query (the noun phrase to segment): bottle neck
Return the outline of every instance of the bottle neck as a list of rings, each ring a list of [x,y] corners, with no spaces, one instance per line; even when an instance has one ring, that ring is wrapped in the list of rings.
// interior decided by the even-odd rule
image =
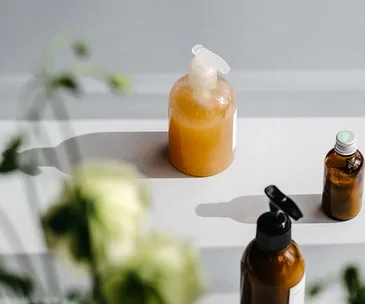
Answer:
[[[336,153],[342,156],[349,156],[353,154],[357,151],[357,146],[355,141],[353,144],[347,146],[340,143],[341,142],[336,142],[334,149]]]
[[[267,212],[259,217],[257,222],[256,241],[257,245],[259,249],[265,252],[275,252],[280,251],[284,249],[289,246],[292,240],[291,235],[291,224],[290,220],[287,215],[283,213],[279,215],[277,212]]]
[[[207,90],[215,88],[217,84],[218,78],[217,70],[208,66],[205,66],[201,65],[197,62],[197,58],[194,58],[191,62],[189,68],[188,79],[189,83],[193,88],[203,90]]]

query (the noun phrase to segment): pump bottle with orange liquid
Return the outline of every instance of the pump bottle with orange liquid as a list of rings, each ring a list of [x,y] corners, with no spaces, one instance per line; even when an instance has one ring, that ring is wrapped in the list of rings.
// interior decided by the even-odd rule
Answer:
[[[234,158],[236,139],[236,122],[237,112],[235,98],[233,89],[225,79],[219,74],[225,74],[230,71],[230,67],[222,58],[200,45],[195,45],[192,50],[195,57],[190,63],[189,72],[175,83],[171,90],[169,98],[169,153],[172,164],[181,171],[192,176],[203,177],[215,175],[229,167]]]

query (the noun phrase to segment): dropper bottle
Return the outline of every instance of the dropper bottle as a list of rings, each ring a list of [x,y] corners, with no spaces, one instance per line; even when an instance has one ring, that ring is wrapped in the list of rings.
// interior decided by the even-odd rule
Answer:
[[[237,112],[235,98],[233,89],[222,75],[230,71],[229,65],[220,57],[201,45],[195,45],[192,49],[192,53],[196,56],[190,61],[188,73],[179,79],[172,87],[169,97],[169,153],[172,164],[181,171],[192,176],[202,177],[214,175],[228,168],[233,161],[236,143],[236,122]]]
[[[364,158],[362,154],[357,148],[356,138],[355,133],[349,130],[341,130],[336,136],[334,148],[329,151],[325,157],[324,164],[324,183],[322,195],[322,209],[327,216],[335,220],[344,221],[352,219],[358,215],[362,209],[362,205],[364,181]]]
[[[295,203],[275,186],[272,185],[265,188],[265,192],[270,200],[269,204],[270,210],[259,217],[257,221],[256,237],[247,247],[242,257],[241,264],[241,284],[240,288],[241,294],[240,304],[262,304],[266,303],[275,304],[304,304],[305,292],[305,262],[299,247],[296,242],[292,240],[291,234],[292,224],[290,218],[297,220],[303,216],[301,211]]]

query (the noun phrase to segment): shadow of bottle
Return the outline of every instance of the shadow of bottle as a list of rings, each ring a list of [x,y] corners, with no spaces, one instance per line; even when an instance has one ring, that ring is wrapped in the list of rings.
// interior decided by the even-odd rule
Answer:
[[[83,161],[106,159],[111,159],[128,162],[138,167],[142,174],[151,178],[183,178],[188,176],[177,170],[171,163],[169,159],[167,146],[168,140],[168,132],[104,132],[102,133],[95,133],[85,134],[65,140],[55,147],[38,148],[22,151],[20,157],[27,159],[32,158],[37,154],[38,164],[39,167],[55,167],[63,173],[69,174],[77,162],[75,155],[67,155],[68,147],[74,152],[73,148],[76,143],[81,153]]]
[[[211,217],[230,218],[235,221],[242,223],[255,224],[259,216],[265,212],[269,211],[268,198],[264,195],[254,195],[252,196],[240,196],[228,202],[211,203],[201,204],[198,205],[195,210],[196,214],[201,217]],[[304,216],[296,223],[337,223],[337,222],[327,217],[323,212],[321,208],[321,194],[303,194],[301,195],[288,195],[292,200],[297,203]]]
[[[247,244],[243,242],[242,247],[237,246],[233,247],[219,247],[201,248],[200,252],[200,256],[203,269],[208,278],[208,293],[231,293],[239,291],[240,269],[240,260]],[[211,203],[201,204],[196,207],[195,211],[198,216],[209,218],[229,218],[240,223],[252,224],[256,224],[258,217],[265,212],[269,211],[268,198],[264,195],[256,195],[252,196],[240,196],[228,202]],[[321,194],[303,194],[301,195],[289,195],[290,198],[297,203],[303,214],[303,218],[298,221],[293,223],[301,223],[305,224],[316,223],[339,223],[325,216],[321,208]],[[322,251],[327,246],[304,246],[305,257],[309,260],[311,269],[317,267],[314,261],[318,261],[318,252]],[[322,258],[326,255],[322,253]]]

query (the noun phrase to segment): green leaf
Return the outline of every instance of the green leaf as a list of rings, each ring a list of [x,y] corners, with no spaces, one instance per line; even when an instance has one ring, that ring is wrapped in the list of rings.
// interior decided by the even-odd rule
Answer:
[[[156,288],[150,286],[146,287],[148,288],[149,292],[155,299],[157,304],[166,304],[164,299],[163,298],[157,290]]]
[[[359,288],[356,293],[353,294],[348,297],[348,303],[351,304],[364,304],[365,302],[365,286],[363,286]]]
[[[89,261],[92,256],[92,248],[89,225],[89,220],[95,213],[95,202],[87,197],[86,195],[82,195],[81,191],[76,187],[62,199],[65,199],[61,202],[52,206],[42,218],[42,227],[46,233],[48,246],[52,248],[59,238],[65,237],[68,241],[69,250],[73,258],[77,261]],[[67,189],[63,191],[67,194]]]
[[[4,269],[0,269],[0,285],[2,285],[10,289],[17,294],[20,295],[28,297],[32,294],[33,290],[33,285],[32,281],[28,278],[24,277],[11,273]]]
[[[10,141],[9,145],[8,150],[12,150],[17,151],[19,149],[23,142],[23,137],[19,135],[14,138],[14,139]]]
[[[75,54],[81,58],[88,58],[90,55],[90,50],[86,43],[84,41],[78,40],[72,44],[72,48]]]
[[[344,270],[343,275],[343,281],[348,292],[350,296],[355,295],[360,291],[361,286],[359,278],[359,272],[357,267],[353,266],[349,266]]]
[[[19,136],[13,138],[8,144],[6,148],[2,153],[2,160],[0,164],[0,173],[4,174],[12,172],[18,169],[19,169],[19,157],[18,150],[22,144],[23,142],[23,137]]]
[[[17,159],[11,155],[5,158],[4,158],[0,164],[0,173],[4,174],[9,173],[10,173],[17,170],[18,168]]]
[[[145,285],[142,279],[139,275],[139,274],[134,271],[131,271],[126,275],[125,284],[123,287],[123,291],[121,291],[121,295],[120,302],[124,299],[128,299],[129,302],[135,304],[143,304],[147,302],[148,296],[148,291],[145,287]]]
[[[83,223],[75,227],[74,231],[70,232],[70,249],[75,259],[81,261],[88,261],[92,255],[92,251],[89,232],[89,228],[86,224],[85,226]]]
[[[51,84],[52,88],[56,89],[61,88],[69,91],[74,94],[79,94],[80,92],[81,91],[75,76],[71,74],[67,73],[66,73],[52,79]]]
[[[314,284],[308,288],[308,292],[309,296],[313,297],[317,296],[322,292],[324,288],[323,287],[320,283],[315,283],[317,284]]]
[[[76,221],[77,225],[75,225],[73,230],[70,234],[71,238],[71,247],[73,251],[74,256],[81,260],[88,260],[92,255],[92,248],[90,232],[89,224],[89,220],[95,213],[95,203],[93,199],[91,199],[85,195],[83,195],[80,189],[76,188],[73,198],[73,204],[71,205],[73,210],[73,219]]]
[[[66,234],[73,229],[74,224],[73,223],[73,211],[71,207],[67,204],[60,205],[54,206],[46,216],[42,217],[42,221],[44,229],[50,229],[55,235],[62,236]]]

